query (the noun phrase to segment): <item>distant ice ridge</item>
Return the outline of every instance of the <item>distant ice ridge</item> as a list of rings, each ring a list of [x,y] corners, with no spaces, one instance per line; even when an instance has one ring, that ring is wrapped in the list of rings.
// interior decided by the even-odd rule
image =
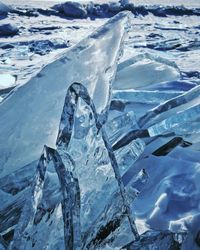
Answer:
[[[128,19],[127,13],[120,13],[106,23],[107,24],[100,28],[91,35],[72,48],[63,53],[53,62],[46,66],[34,77],[26,84],[19,88],[11,95],[1,103],[0,110],[1,121],[0,122],[0,136],[1,140],[0,145],[1,157],[0,161],[1,175],[2,176],[18,169],[38,158],[45,143],[54,148],[61,113],[66,90],[71,83],[76,82],[80,82],[87,86],[88,91],[93,100],[97,110],[103,120],[105,115],[105,111],[109,103],[111,83],[115,75],[118,60],[122,52],[122,45],[127,25]]]
[[[183,6],[164,6],[155,4],[147,6],[148,5],[138,5],[133,3],[133,1],[125,0],[121,0],[119,1],[105,1],[98,3],[95,1],[86,1],[86,3],[82,2],[67,1],[63,3],[54,5],[53,8],[61,14],[69,18],[81,18],[94,17],[99,18],[106,17],[110,17],[122,11],[127,10],[131,12],[136,15],[147,15],[150,13],[157,16],[165,17],[169,15],[179,16],[186,15],[195,15],[199,16],[200,12],[199,8],[187,8]]]

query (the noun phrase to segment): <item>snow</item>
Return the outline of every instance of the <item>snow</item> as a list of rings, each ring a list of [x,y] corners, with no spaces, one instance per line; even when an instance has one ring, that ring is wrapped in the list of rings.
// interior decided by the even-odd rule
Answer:
[[[3,89],[11,87],[15,85],[16,79],[15,77],[9,74],[0,74],[0,90]]]

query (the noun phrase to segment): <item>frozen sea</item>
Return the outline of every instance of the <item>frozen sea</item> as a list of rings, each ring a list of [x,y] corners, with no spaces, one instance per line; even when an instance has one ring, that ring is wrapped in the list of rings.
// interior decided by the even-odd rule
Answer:
[[[0,249],[2,243],[5,247],[13,241],[13,228],[20,226],[18,222],[21,212],[22,204],[26,202],[26,193],[34,185],[33,176],[44,145],[54,148],[63,157],[62,149],[56,143],[57,134],[63,132],[66,120],[60,117],[72,112],[67,105],[74,101],[72,94],[63,108],[67,89],[74,80],[83,83],[88,89],[97,109],[97,113],[82,101],[76,105],[76,113],[73,119],[73,135],[67,151],[72,157],[77,167],[77,174],[80,182],[82,223],[83,228],[90,228],[90,233],[84,232],[85,237],[91,236],[93,244],[100,238],[103,250],[108,243],[108,249],[118,249],[133,240],[126,222],[113,233],[105,227],[105,235],[101,233],[101,225],[110,225],[109,216],[113,213],[121,218],[120,203],[116,205],[116,192],[112,197],[114,184],[112,170],[105,146],[102,142],[103,132],[95,135],[94,117],[105,110],[109,111],[105,127],[106,132],[119,165],[123,183],[130,194],[131,210],[135,217],[136,227],[140,235],[149,230],[161,232],[184,233],[189,234],[182,250],[199,249],[200,198],[200,125],[200,12],[200,1],[196,0],[185,1],[135,0],[135,5],[155,6],[145,12],[130,14],[128,25],[125,17],[113,20],[110,15],[93,15],[80,19],[66,16],[58,10],[52,11],[52,5],[66,1],[6,0],[4,2],[16,10],[0,21],[2,25],[9,24],[16,28],[17,32],[11,35],[0,35],[0,192],[0,198],[4,201],[0,206]],[[52,163],[48,166],[47,177],[44,187],[39,187],[44,194],[42,205],[37,207],[38,211],[38,224],[30,228],[31,237],[37,242],[35,249],[42,249],[41,235],[46,232],[45,236],[52,245],[52,249],[64,249],[56,246],[57,242],[63,244],[63,223],[57,176]],[[192,14],[167,15],[163,17],[156,6],[174,6],[173,11],[178,6],[185,6],[187,10],[196,9]],[[167,249],[168,243],[162,243],[158,241],[156,249]],[[95,244],[89,249],[100,249]],[[109,1],[96,1],[97,5]],[[88,94],[81,90],[83,98]],[[97,210],[101,214],[95,218]],[[84,4],[88,1],[77,1]],[[112,89],[109,85],[112,79]]]

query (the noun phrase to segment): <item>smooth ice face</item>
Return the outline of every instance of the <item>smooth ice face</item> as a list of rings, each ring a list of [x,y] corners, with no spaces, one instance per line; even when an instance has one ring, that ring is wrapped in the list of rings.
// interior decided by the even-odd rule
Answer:
[[[1,158],[0,163],[1,176],[9,173],[25,165],[34,160],[39,158],[41,152],[44,144],[55,148],[56,137],[58,130],[61,113],[67,88],[74,82],[80,82],[87,87],[88,92],[94,102],[98,114],[103,114],[106,109],[109,102],[111,83],[115,75],[118,60],[122,50],[122,45],[128,20],[127,12],[120,13],[110,20],[103,26],[78,44],[58,57],[56,60],[45,67],[34,77],[25,84],[19,88],[1,104],[0,109],[0,136],[1,140],[0,145]]]
[[[140,54],[135,57],[129,59],[119,64],[115,80],[113,86],[116,89],[137,89],[145,87],[152,84],[176,80],[180,78],[180,73],[178,68],[175,63],[171,62],[164,58],[146,53],[144,54]]]

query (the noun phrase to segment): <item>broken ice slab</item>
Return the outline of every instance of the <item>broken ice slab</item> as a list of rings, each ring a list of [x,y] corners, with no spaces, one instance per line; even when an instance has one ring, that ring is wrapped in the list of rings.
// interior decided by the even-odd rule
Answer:
[[[28,45],[15,45],[14,48],[6,52],[4,55],[10,57],[8,58],[12,58],[16,60],[29,60],[31,55],[33,55],[30,51]]]
[[[126,245],[122,248],[120,249],[127,250],[148,250],[155,249],[160,250],[167,249],[165,250],[176,249],[181,249],[181,246],[185,239],[187,235],[187,232],[173,233],[169,231],[148,231],[143,234],[142,234],[140,239],[139,240]]]
[[[140,54],[123,62],[118,65],[117,71],[116,78],[113,84],[114,89],[137,89],[144,88],[152,84],[164,82],[168,81],[172,81],[180,79],[180,71],[176,65],[176,64],[164,58],[147,53],[143,53],[145,54]]]
[[[2,2],[0,0],[0,16],[4,16],[5,15],[6,16],[7,15],[10,10],[11,12],[11,7],[9,7]]]
[[[1,24],[0,27],[0,37],[5,37],[17,35],[19,32],[19,28],[13,24],[9,23],[3,23],[5,24]]]
[[[200,132],[200,122],[198,118],[197,121],[192,121],[191,123],[191,121],[183,123],[180,123],[175,126],[171,128],[171,131],[175,133],[177,135],[182,135],[182,136],[186,135],[195,134],[199,134]]]
[[[171,115],[171,116],[166,119],[165,119],[160,122],[156,123],[156,124],[149,127],[148,130],[150,136],[155,136],[166,133],[173,132],[176,134],[181,134],[181,133],[183,130],[184,125],[189,125],[189,128],[186,128],[189,134],[190,126],[191,122],[195,122],[193,129],[196,129],[196,123],[199,129],[199,126],[195,121],[199,122],[198,121],[200,118],[200,104],[195,105],[193,104],[195,106],[192,106],[186,109],[187,110],[180,111]]]
[[[105,114],[107,110],[110,99],[110,89],[112,81],[115,75],[118,60],[122,52],[123,43],[128,23],[128,16],[127,12],[121,12],[110,20],[88,37],[72,48],[67,50],[57,57],[57,59],[43,68],[37,75],[30,79],[27,83],[20,87],[0,105],[0,122],[0,136],[1,140],[0,145],[0,150],[1,154],[0,165],[1,177],[14,171],[39,158],[41,152],[44,144],[55,148],[58,127],[59,129],[59,122],[67,89],[69,85],[76,81],[83,83],[87,88],[90,95],[94,101],[98,114]],[[105,117],[103,116],[102,121],[103,122]]]
[[[149,104],[158,104],[162,103],[179,95],[183,94],[183,92],[181,91],[172,91],[174,92],[168,91],[160,91],[156,90],[152,91],[146,90],[134,90],[130,89],[128,90],[117,90],[113,91],[112,98],[113,99],[122,100],[127,102],[131,102]]]
[[[161,118],[169,116],[175,112],[178,112],[196,104],[198,104],[200,101],[199,97],[200,93],[200,86],[197,86],[186,92],[181,95],[171,99],[159,105],[153,109],[149,111],[139,119],[138,123],[140,127],[144,127],[146,128],[152,124],[152,125],[157,122],[159,122],[163,119]]]
[[[163,156],[168,154],[172,151],[179,145],[183,146],[181,147],[186,147],[191,145],[191,143],[185,141],[180,137],[175,137],[168,142],[160,147],[159,147],[154,151],[152,153],[153,155],[158,156]]]

